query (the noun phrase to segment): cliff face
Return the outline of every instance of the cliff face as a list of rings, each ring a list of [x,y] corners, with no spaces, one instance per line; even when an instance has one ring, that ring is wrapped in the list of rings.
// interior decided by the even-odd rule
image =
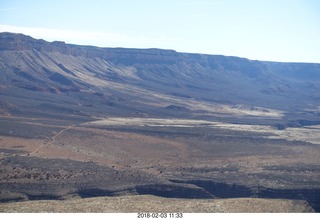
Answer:
[[[0,93],[3,106],[11,105],[10,112],[14,108],[20,112],[23,105],[25,109],[36,107],[39,111],[65,108],[66,112],[94,115],[107,114],[138,115],[186,116],[191,117],[202,113],[213,117],[218,113],[229,113],[231,109],[239,108],[247,110],[261,111],[259,107],[267,108],[271,110],[291,111],[298,109],[312,108],[313,112],[317,109],[320,96],[320,64],[294,63],[281,63],[254,61],[242,58],[213,55],[179,53],[172,50],[150,49],[100,48],[99,47],[71,45],[63,42],[54,42],[50,43],[43,40],[37,40],[21,34],[1,33],[0,38]]]
[[[55,41],[51,43],[47,42],[43,40],[38,40],[31,37],[20,34],[5,33],[1,33],[0,38],[0,50],[17,51],[34,50],[40,52],[57,52],[64,55],[79,56],[87,58],[95,58],[110,59],[114,61],[120,61],[127,62],[129,61],[133,63],[138,60],[142,60],[149,61],[153,62],[157,60],[157,62],[168,61],[174,61],[173,57],[178,53],[172,50],[148,49],[149,50],[136,49],[114,48],[116,49],[108,48],[102,48],[91,46],[81,46],[69,44],[65,44],[65,42],[59,41]]]

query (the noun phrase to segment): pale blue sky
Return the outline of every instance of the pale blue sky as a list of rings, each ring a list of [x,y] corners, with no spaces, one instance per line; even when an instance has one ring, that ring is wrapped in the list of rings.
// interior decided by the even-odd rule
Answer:
[[[42,38],[49,41],[60,40],[70,43],[106,47],[153,48],[173,49],[182,52],[230,55],[244,57],[251,59],[258,60],[301,62],[320,62],[320,0],[314,0],[178,0],[86,0],[0,0],[0,31],[20,32],[38,38]]]

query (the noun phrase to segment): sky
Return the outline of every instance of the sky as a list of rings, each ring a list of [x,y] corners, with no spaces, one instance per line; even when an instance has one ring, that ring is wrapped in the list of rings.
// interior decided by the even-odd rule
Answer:
[[[309,62],[320,63],[320,0],[314,0],[130,0],[0,0],[0,32],[12,32],[26,34],[38,39],[44,39],[48,41],[63,41],[67,43],[105,47],[150,48],[172,49],[180,52],[199,53],[220,55],[237,56],[255,60],[291,62]]]

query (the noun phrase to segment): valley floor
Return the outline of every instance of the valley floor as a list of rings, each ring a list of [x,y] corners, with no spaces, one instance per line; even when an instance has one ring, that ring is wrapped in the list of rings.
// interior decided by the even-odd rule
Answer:
[[[1,117],[0,138],[0,209],[4,212],[37,212],[41,211],[56,212],[92,211],[97,212],[165,211],[202,212],[310,212],[312,207],[316,212],[320,212],[320,157],[319,126],[311,126],[281,130],[265,125],[246,125],[196,120],[126,118],[111,118],[84,120],[63,120],[39,118]]]

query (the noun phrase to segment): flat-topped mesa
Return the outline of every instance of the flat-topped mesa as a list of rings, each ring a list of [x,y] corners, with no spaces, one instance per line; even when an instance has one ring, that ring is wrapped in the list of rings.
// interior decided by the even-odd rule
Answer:
[[[47,42],[47,41],[40,39],[39,40],[22,34],[17,34],[5,32],[0,34],[0,50],[18,51],[29,50],[34,50],[42,52],[57,52],[63,54],[75,56],[82,56],[88,58],[101,58],[119,62],[124,62],[124,64],[130,64],[134,63],[138,61],[159,62],[174,61],[174,60],[178,53],[174,50],[150,49],[138,49],[116,48],[103,48],[92,46],[87,46],[68,44],[62,41]]]
[[[0,51],[6,50],[13,51],[33,50],[41,52],[57,52],[61,54],[91,58],[101,58],[116,63],[125,65],[144,64],[160,64],[164,65],[169,64],[175,64],[183,62],[188,63],[197,63],[207,68],[219,70],[248,71],[248,66],[249,68],[250,74],[255,74],[261,70],[261,67],[269,66],[273,69],[281,71],[287,63],[264,62],[249,60],[244,58],[229,56],[186,53],[181,53],[174,50],[158,49],[154,48],[146,49],[124,48],[104,48],[93,46],[89,46],[69,44],[62,41],[56,41],[50,42],[40,39],[35,39],[27,35],[6,32],[2,32],[0,35]],[[293,68],[301,70],[301,67],[306,67],[301,63],[297,63]],[[319,69],[319,64],[314,64],[313,68]],[[309,63],[305,65],[311,67]]]
[[[244,58],[230,56],[187,53],[182,53],[171,50],[156,49],[108,48],[68,44],[60,41],[49,42],[21,34],[5,33],[0,33],[0,69],[1,73],[0,82],[6,85],[6,89],[17,88],[40,93],[46,92],[53,93],[66,93],[76,91],[80,92],[68,97],[71,102],[78,102],[79,96],[88,95],[87,90],[93,90],[102,97],[104,93],[114,98],[117,107],[107,108],[118,112],[121,107],[129,112],[134,111],[148,112],[150,114],[180,115],[182,110],[185,115],[193,116],[193,112],[208,112],[217,109],[215,104],[221,105],[219,109],[225,110],[222,105],[237,106],[229,108],[227,113],[248,111],[261,114],[260,108],[250,107],[254,106],[282,111],[294,110],[298,107],[305,109],[307,105],[318,112],[320,80],[320,64],[302,63],[286,63],[251,60]],[[101,112],[105,111],[104,102],[100,100],[95,100],[94,109],[101,107]],[[93,105],[91,96],[84,105]],[[128,101],[134,101],[134,104],[128,105]],[[59,103],[61,97],[56,95]],[[111,100],[105,100],[109,105]],[[53,97],[46,97],[50,101]],[[249,107],[244,109],[243,105]],[[5,91],[3,86],[1,91]],[[159,101],[162,105],[158,105]]]
[[[100,58],[111,62],[115,64],[119,64],[128,66],[146,64],[151,65],[155,64],[168,65],[186,63],[193,63],[202,65],[207,68],[213,68],[239,70],[243,67],[248,66],[247,62],[253,63],[254,62],[244,58],[223,56],[221,55],[207,55],[203,54],[181,53],[171,50],[153,48],[147,49],[123,48],[104,48],[92,46],[87,46],[70,44],[60,41],[48,42],[41,39],[35,39],[27,35],[4,32],[5,33],[0,33],[0,50],[19,51],[28,50],[42,52],[55,52],[66,55],[85,57],[86,58]],[[234,64],[235,61],[239,61],[243,63],[239,63]],[[221,68],[221,64],[226,65]],[[259,69],[255,69],[256,73]]]
[[[18,51],[27,50],[48,51],[58,51],[62,52],[64,51],[60,49],[66,48],[66,44],[63,42],[58,42],[56,41],[52,43],[47,42],[43,40],[38,40],[26,35],[9,33],[5,32],[0,34],[0,50],[9,50]]]

